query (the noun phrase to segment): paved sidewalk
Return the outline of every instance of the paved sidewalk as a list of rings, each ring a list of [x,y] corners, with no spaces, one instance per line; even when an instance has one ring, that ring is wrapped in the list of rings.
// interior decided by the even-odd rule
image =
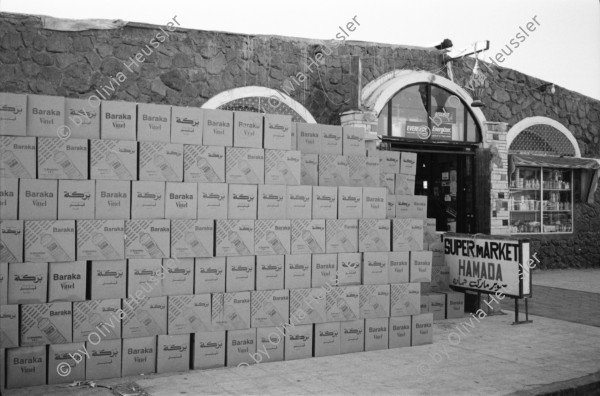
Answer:
[[[192,395],[217,394],[235,395],[242,394],[273,395],[338,394],[465,395],[503,395],[535,389],[541,386],[578,378],[600,372],[600,328],[541,317],[533,317],[534,323],[511,327],[512,315],[482,317],[479,322],[473,320],[473,328],[461,328],[465,336],[450,336],[454,345],[450,345],[448,338],[450,333],[459,334],[455,328],[463,323],[470,323],[468,319],[438,321],[434,326],[434,345],[369,352],[287,362],[266,363],[240,369],[230,368],[166,375],[154,375],[98,382],[111,385],[134,380],[152,396],[183,394]],[[45,395],[111,395],[107,389],[67,389],[54,386],[30,388],[25,390],[9,391],[8,395],[30,396]]]

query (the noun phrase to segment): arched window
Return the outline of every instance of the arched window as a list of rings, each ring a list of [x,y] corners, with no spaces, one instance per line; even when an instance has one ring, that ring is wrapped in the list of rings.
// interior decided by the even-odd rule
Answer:
[[[378,126],[378,134],[399,137],[408,139],[465,142],[477,143],[481,141],[481,132],[478,124],[468,105],[458,96],[446,89],[437,85],[429,83],[419,83],[405,86],[392,97],[383,108],[379,115]]]
[[[568,129],[558,122],[546,117],[529,117],[519,122],[512,127],[508,133],[507,138],[507,142],[509,154],[527,154],[557,156],[581,157],[580,150],[576,140],[572,133]]]

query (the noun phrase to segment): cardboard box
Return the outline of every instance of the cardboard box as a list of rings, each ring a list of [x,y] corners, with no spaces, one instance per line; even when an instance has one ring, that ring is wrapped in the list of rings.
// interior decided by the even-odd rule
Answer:
[[[88,179],[88,141],[84,139],[70,139],[66,140],[55,137],[38,138],[37,170],[38,178],[43,179]]]
[[[318,254],[325,253],[325,219],[319,219],[311,220],[309,219],[293,219],[291,222],[291,254]]]
[[[126,141],[136,141],[136,127],[137,119],[136,114],[137,104],[133,102],[115,101],[102,101],[101,114],[102,114],[100,128],[101,139],[105,140],[112,139]]]
[[[4,220],[16,220],[20,217],[18,216],[19,188],[19,179],[2,178],[0,181],[0,218]]]
[[[196,183],[180,183],[166,182],[166,189],[165,217],[171,219],[195,219],[197,215],[197,192],[198,188]]]
[[[265,158],[263,149],[251,148],[246,148],[228,147],[226,150],[226,182],[229,184],[264,184]]]
[[[282,255],[291,253],[290,243],[291,239],[291,225],[290,220],[255,220],[255,249],[254,253],[257,255]]]
[[[43,303],[47,302],[48,268],[48,263],[43,263],[28,262],[24,263],[8,263],[8,293],[8,304],[28,304]]]
[[[14,262],[18,263],[23,262],[23,236],[24,232],[23,221],[19,220],[0,220],[0,262]]]
[[[256,258],[255,256],[233,256],[226,259],[226,292],[235,292],[255,290]]]
[[[389,283],[393,284],[396,283],[407,283],[410,281],[409,274],[409,268],[410,261],[409,257],[410,253],[408,251],[404,252],[389,252]]]
[[[340,331],[340,322],[331,322],[329,323],[323,323],[315,324],[314,347],[314,356],[318,357],[336,355],[340,354],[341,350]]]
[[[28,95],[27,100],[27,136],[46,137],[56,137],[59,129],[65,125],[65,98],[57,96]],[[12,112],[15,113],[16,109]]]
[[[360,187],[350,187],[342,186],[338,188],[338,219],[358,219],[364,217],[362,212],[363,206],[362,200],[363,196],[363,189]]]
[[[300,123],[296,123],[297,149],[303,153],[310,154],[322,154],[322,125],[316,124]]]
[[[19,346],[19,307],[18,303],[13,305],[0,305],[0,322],[2,323],[2,327],[0,330],[0,348],[15,348]]]
[[[286,216],[289,219],[312,219],[312,186],[286,186],[286,201],[287,205]]]
[[[0,146],[2,149],[0,152],[0,178],[5,179],[12,178],[31,179],[36,177],[37,163],[37,143],[36,138],[31,137],[0,136]],[[4,122],[0,119],[0,126]],[[5,135],[3,130],[0,135]]]
[[[410,315],[405,317],[393,317],[389,318],[389,341],[388,348],[394,348],[407,347],[411,346],[411,325],[412,325]]]
[[[127,262],[124,260],[116,260],[112,261],[92,261],[90,275],[90,296],[92,300],[97,300],[115,298],[125,298],[126,294],[126,268]]]
[[[427,218],[427,208],[428,198],[427,196],[423,196],[417,195],[419,196],[414,196],[414,206],[415,214],[414,218],[428,219]]]
[[[258,195],[257,185],[247,184],[233,184],[229,186],[228,194],[228,219],[257,219]]]
[[[19,218],[23,220],[50,220],[57,219],[57,211],[58,203],[57,194],[58,182],[53,180],[20,179],[19,198]]]
[[[120,180],[137,180],[138,155],[137,142],[133,141],[119,140],[94,140],[90,140],[90,179],[97,179]]]
[[[417,161],[417,153],[402,152],[401,155],[400,169],[399,172],[393,172],[396,173],[400,173],[406,175],[416,175]]]
[[[391,284],[391,303],[390,316],[394,317],[401,316],[418,315],[420,311],[421,288],[419,283],[404,283],[400,284]]]
[[[211,183],[225,183],[225,147],[219,146],[205,146],[184,144],[184,181],[188,182]]]
[[[362,253],[339,253],[338,255],[337,276],[337,286],[359,285],[361,284],[362,276]]]
[[[374,319],[365,319],[365,351],[371,351],[384,349],[388,349],[388,343],[389,335],[388,328],[389,322],[388,318],[378,318]]]
[[[411,346],[415,346],[429,344],[433,343],[433,313],[427,313],[425,314],[414,315],[412,318],[412,339]]]
[[[233,112],[220,110],[208,109],[203,109],[204,116],[203,119],[203,140],[202,144],[208,146],[212,145],[217,146],[233,146]]]
[[[77,223],[77,258],[81,260],[121,260],[125,259],[124,251],[125,239],[125,224],[124,220],[79,220]]]
[[[170,142],[171,129],[171,106],[145,103],[139,103],[137,106],[137,140],[141,142]]]
[[[434,244],[440,240],[439,236],[437,233],[437,223],[436,218],[426,218],[424,224],[424,246],[425,250],[431,250],[430,245]]]
[[[4,262],[0,262],[0,305],[7,305],[8,303],[8,263]]]
[[[36,346],[34,347],[27,347],[6,349],[6,367],[7,389],[46,385],[46,346]]]
[[[313,356],[313,324],[308,324],[306,325],[296,325],[285,329],[285,361],[309,358]]]
[[[96,342],[102,340],[121,339],[121,321],[123,313],[121,309],[121,299],[115,299],[79,301],[73,303],[73,342],[86,342],[84,341]]]
[[[392,251],[419,251],[423,250],[423,219],[392,219]]]
[[[145,337],[130,339],[123,339],[122,368],[122,377],[144,374],[156,373],[156,351],[157,341],[155,336],[151,336],[149,337]]]
[[[163,269],[161,259],[128,259],[127,280],[127,297],[132,298],[137,295],[141,295],[145,297],[158,297],[162,296],[162,279],[165,277],[162,275]]]
[[[401,218],[408,219],[416,217],[416,211],[414,207],[414,195],[395,195],[396,205],[396,218]]]
[[[203,109],[193,107],[187,107],[171,106],[171,143],[202,145]]]
[[[156,373],[181,372],[189,371],[190,365],[191,342],[189,333],[184,335],[159,335],[157,341],[157,366]]]
[[[60,220],[56,221],[25,221],[25,261],[40,262],[57,262],[75,261],[75,221],[71,220]]]
[[[363,255],[363,284],[366,285],[389,284],[389,252],[365,252]]]
[[[342,138],[343,155],[355,155],[362,156],[366,154],[365,143],[364,141],[365,131],[363,128],[358,127],[354,127],[344,126],[342,129]]]
[[[318,169],[319,173],[319,186],[348,186],[350,185],[348,164],[347,157],[341,155],[321,154],[319,157],[319,165]]]
[[[358,251],[358,220],[338,220],[328,219],[326,222],[326,253],[350,253]]]
[[[226,286],[225,278],[226,276],[226,257],[216,257],[212,258],[195,258],[194,294],[221,292],[225,292]]]
[[[88,353],[86,360],[86,380],[97,380],[109,378],[121,377],[121,363],[122,339],[117,339],[115,340],[103,340],[96,344],[90,342],[86,342],[86,349]]]
[[[85,380],[85,361],[83,360],[78,364],[70,355],[77,356],[76,354],[84,349],[84,343],[75,343],[71,344],[64,344],[50,345],[48,348],[48,385],[71,383],[75,381],[81,381]],[[68,367],[69,370],[62,371]],[[58,374],[60,370],[62,374]],[[59,367],[60,364],[64,365]]]
[[[127,220],[125,223],[126,241],[125,250],[125,257],[129,259],[147,259],[168,258],[170,255],[170,220]]]
[[[224,183],[198,183],[198,204],[197,219],[227,219],[228,213],[228,193],[229,185]]]
[[[288,196],[286,186],[280,185],[258,185],[258,219],[284,219],[288,218],[286,214],[287,210],[287,200]],[[234,188],[233,184],[230,188]]]
[[[441,320],[445,319],[446,309],[446,295],[439,293],[428,293],[429,303],[429,313],[433,313],[433,320]]]
[[[146,337],[164,334],[167,334],[167,297],[147,297],[142,293],[136,293],[135,298],[122,299],[122,303],[124,315],[122,319],[122,338],[133,338]]]
[[[95,215],[95,180],[58,180],[58,220],[65,220],[93,219]]]
[[[178,258],[195,257],[213,257],[214,253],[214,220],[171,220],[171,255]]]
[[[446,298],[446,319],[456,319],[463,318],[465,314],[465,298],[463,293],[455,292],[445,292]]]
[[[411,251],[410,258],[410,282],[431,282],[432,260],[432,252],[428,251]]]
[[[205,332],[198,332],[193,335],[194,339],[193,370],[224,367],[225,363],[226,339],[226,330],[221,331]]]
[[[312,267],[311,258],[312,258],[310,254],[301,254],[297,255],[285,255],[285,289],[297,289],[310,288],[311,284],[311,265]]]
[[[375,187],[379,185],[379,160],[370,158],[363,155],[352,155],[348,156],[347,155],[349,171],[349,182],[350,186],[359,187]],[[369,162],[369,166],[367,166],[367,161]]]
[[[26,136],[27,126],[26,120],[27,112],[27,95],[23,94],[17,94],[2,92],[0,95],[0,105],[5,112],[1,118],[0,116],[0,135],[22,136]]]
[[[439,292],[445,292],[450,291],[449,284],[450,286],[450,280],[449,267],[444,265],[440,266],[433,265],[431,269],[431,282],[430,286],[432,291]]]
[[[342,354],[360,352],[364,351],[364,346],[365,336],[364,332],[365,328],[365,321],[361,319],[362,320],[346,321],[340,323],[340,351]]]
[[[252,358],[256,352],[256,329],[245,329],[243,330],[231,330],[227,332],[227,356],[226,363],[227,367],[240,367],[241,364],[252,364],[256,361]]]
[[[290,290],[290,323],[295,324],[301,324],[322,323],[326,322],[326,290],[323,288],[313,288],[309,289],[294,289]]]
[[[21,346],[32,346],[50,344],[64,344],[72,342],[72,302],[57,302],[59,303],[41,304],[26,304],[21,306]]]
[[[430,305],[429,294],[423,290],[421,290],[420,310],[420,313],[428,313],[429,311]],[[421,284],[421,289],[423,289],[424,284]]]
[[[388,194],[390,195],[395,193],[395,175],[390,173],[380,173],[380,186],[386,188]]]
[[[360,304],[359,311],[359,319],[386,318],[390,316],[390,285],[361,285],[359,291]]]
[[[284,324],[289,322],[289,290],[261,290],[251,292],[251,327],[255,328],[262,327],[282,326]]]
[[[312,274],[311,287],[315,288],[327,285],[330,286],[336,283],[337,271],[337,254],[314,254],[312,258]]]
[[[86,299],[86,288],[87,280],[86,278],[87,270],[85,261],[74,261],[76,262],[53,263],[49,263],[48,302],[71,301],[81,301]]]
[[[338,194],[337,187],[317,186],[312,187],[313,197],[312,199],[313,205],[312,215],[313,219],[337,219],[337,210],[338,206],[337,204]]]
[[[233,138],[233,145],[236,147],[263,148],[263,114],[252,112],[245,112],[235,111],[233,115],[234,119]]]
[[[414,195],[415,185],[415,175],[395,174],[395,195]]]
[[[396,217],[396,196],[394,195],[387,194],[387,203],[386,217],[387,219],[391,219]],[[386,192],[387,193],[387,189]]]
[[[163,295],[172,296],[177,295],[194,294],[194,268],[195,264],[193,258],[177,258],[175,259],[163,259],[163,270],[162,291]]]
[[[319,162],[319,158],[318,154],[308,154],[304,152],[301,152],[301,175],[300,177],[301,185],[318,186],[319,176],[318,170]]]
[[[269,256],[256,256],[256,290],[275,290],[284,288],[284,255],[273,255]]]
[[[380,160],[380,169],[381,173],[389,174],[393,174],[400,173],[400,152],[394,151],[377,151],[377,155],[379,156]]]
[[[182,181],[184,173],[183,170],[184,157],[182,144],[176,144],[156,142],[139,142],[139,180],[154,181],[169,181],[173,182]]]
[[[203,331],[212,331],[211,319],[212,315],[211,306],[211,294],[198,294],[196,295],[181,295],[168,297],[168,334],[173,335],[186,334]]]
[[[441,266],[445,265],[445,248],[444,244],[440,239],[435,242],[430,244],[428,251],[432,251],[433,261],[433,266]],[[440,232],[436,233],[437,237],[441,239],[444,233]]]
[[[360,312],[359,307],[359,286],[341,286],[337,287],[330,287],[326,293],[326,312],[328,321],[351,321],[358,320]]]
[[[391,222],[387,219],[382,219],[384,220],[367,218],[365,219],[359,219],[359,252],[390,252],[391,234]]]
[[[107,219],[130,219],[131,205],[131,183],[128,181],[102,180],[96,180],[95,193],[95,218],[104,220]]]
[[[292,145],[292,117],[288,115],[274,114],[264,114],[264,149],[293,150]]]
[[[283,361],[284,357],[284,338],[278,331],[277,327],[256,328],[257,336],[257,350],[261,357],[260,362],[268,362]]]
[[[291,127],[291,150],[298,150],[297,143],[297,124],[296,122],[292,122]]]
[[[245,292],[227,293],[212,293],[212,325],[214,330],[238,330],[250,328],[251,314],[250,291]]]
[[[284,185],[301,185],[301,151],[273,150],[265,150],[265,184]]]
[[[131,194],[132,198],[131,207],[132,207],[131,212],[132,219],[161,219],[165,217],[165,182],[151,181],[133,181]]]
[[[385,219],[387,212],[387,192],[385,188],[373,187],[366,187],[362,189],[363,194],[362,201],[363,206],[362,213],[362,218],[369,219]]]
[[[342,141],[342,127],[335,125],[320,125],[321,129],[321,154],[325,154],[342,155],[343,146]]]
[[[246,256],[254,254],[254,220],[216,220],[216,247],[215,256]]]
[[[65,109],[64,130],[57,132],[59,137],[63,137],[87,139],[100,139],[100,121],[101,115],[99,103],[94,107],[88,99],[65,98]]]

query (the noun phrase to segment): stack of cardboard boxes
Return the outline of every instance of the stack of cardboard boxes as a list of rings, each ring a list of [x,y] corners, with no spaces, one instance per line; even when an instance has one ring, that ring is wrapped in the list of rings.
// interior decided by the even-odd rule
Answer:
[[[432,313],[421,314],[421,282],[430,282],[433,257],[426,244],[426,201],[414,196],[415,154],[365,151],[362,129],[295,123],[288,116],[106,101],[102,102],[30,95],[0,94],[0,219],[0,319],[0,384],[9,388],[161,372],[257,363],[256,351],[265,348],[269,356],[263,362],[432,343]]]

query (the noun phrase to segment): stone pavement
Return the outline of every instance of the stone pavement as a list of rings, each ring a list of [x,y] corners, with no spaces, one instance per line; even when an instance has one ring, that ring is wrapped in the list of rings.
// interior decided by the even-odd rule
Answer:
[[[600,328],[579,323],[532,315],[533,323],[512,327],[513,314],[483,317],[478,321],[468,316],[461,319],[438,321],[434,324],[434,343],[430,345],[293,361],[260,364],[245,368],[230,368],[175,374],[141,376],[100,382],[109,386],[134,380],[152,396],[172,395],[239,394],[284,395],[325,394],[330,395],[346,394],[459,395],[503,395],[516,393],[523,395],[546,393],[575,386],[586,386],[590,389],[597,388],[600,381]],[[573,305],[585,306],[595,301],[566,292],[554,287],[538,286],[539,292],[534,289],[534,300],[547,291],[548,301],[571,300],[563,306],[577,310],[582,315],[595,311],[595,316],[600,316],[600,305],[583,309]],[[49,386],[8,391],[7,395],[31,396],[46,395],[112,395],[107,389],[72,389]],[[569,274],[571,281],[560,279],[552,281],[577,285],[584,277],[591,283],[596,276]],[[544,277],[562,277],[562,274],[548,275],[544,273]],[[554,299],[553,294],[563,293],[560,298]],[[534,286],[538,282],[534,274]]]

